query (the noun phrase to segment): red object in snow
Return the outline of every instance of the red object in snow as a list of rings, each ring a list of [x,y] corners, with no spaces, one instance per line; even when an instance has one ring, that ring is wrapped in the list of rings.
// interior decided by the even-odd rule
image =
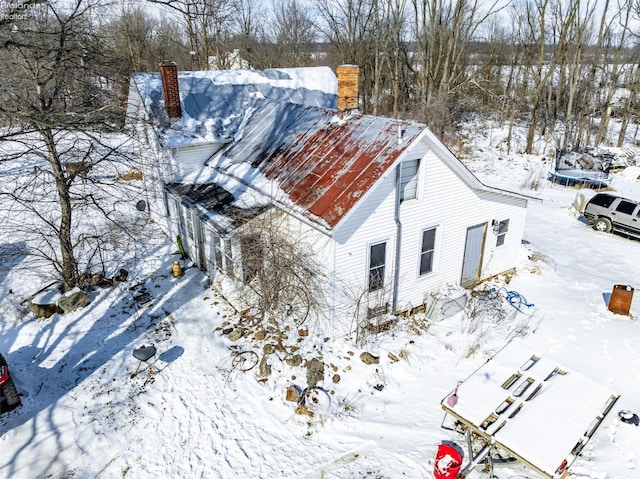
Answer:
[[[448,444],[443,443],[438,446],[433,474],[435,479],[457,479],[459,473],[462,465],[462,455],[457,449]]]

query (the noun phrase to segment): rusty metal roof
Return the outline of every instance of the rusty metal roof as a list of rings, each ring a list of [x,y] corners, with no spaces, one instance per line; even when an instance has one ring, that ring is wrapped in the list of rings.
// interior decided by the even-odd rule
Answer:
[[[346,112],[340,112],[285,103],[262,100],[256,102],[239,140],[230,144],[222,153],[223,161],[217,166],[223,169],[244,162],[251,164],[253,168],[277,184],[282,192],[288,195],[289,199],[311,218],[319,218],[330,228],[334,228],[412,142],[424,131],[426,126],[405,121]],[[402,141],[398,141],[399,131]]]
[[[136,75],[134,81],[161,143],[166,147],[178,147],[221,138],[231,141],[210,165],[249,186],[254,186],[266,178],[278,190],[264,192],[273,196],[273,201],[285,207],[289,207],[311,220],[328,228],[335,227],[412,142],[425,130],[426,126],[405,121],[364,115],[354,112],[338,112],[334,109],[336,96],[319,89],[303,88],[307,83],[298,81],[297,75],[320,74],[324,71],[287,71],[251,72],[179,73],[179,82],[184,116],[180,125],[164,124],[161,100],[161,85],[156,74]],[[215,212],[208,199],[197,200],[193,189],[182,193],[175,184],[172,192],[188,196],[204,210]],[[402,141],[397,140],[400,131]]]

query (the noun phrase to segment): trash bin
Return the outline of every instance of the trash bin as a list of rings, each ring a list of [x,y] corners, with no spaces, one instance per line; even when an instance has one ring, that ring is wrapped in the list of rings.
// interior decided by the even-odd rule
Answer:
[[[614,285],[608,305],[608,309],[615,314],[625,315],[629,315],[632,300],[634,291],[634,288],[628,285]]]
[[[433,474],[435,479],[457,479],[462,465],[463,455],[461,448],[455,444],[447,441],[440,444],[437,451]]]

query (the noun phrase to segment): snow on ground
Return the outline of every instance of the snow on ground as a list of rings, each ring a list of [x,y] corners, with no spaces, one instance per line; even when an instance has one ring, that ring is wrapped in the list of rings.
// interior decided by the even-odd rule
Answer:
[[[150,228],[147,239],[137,244],[139,263],[129,266],[129,281],[92,293],[92,304],[74,313],[39,321],[20,302],[44,283],[30,268],[20,243],[2,245],[0,265],[0,350],[8,361],[24,405],[0,418],[0,477],[5,478],[219,478],[431,478],[437,445],[447,439],[464,446],[463,437],[440,427],[444,416],[439,403],[452,389],[513,338],[608,387],[621,397],[573,468],[574,477],[594,479],[630,479],[639,477],[640,428],[620,421],[616,413],[623,408],[640,413],[640,298],[634,300],[629,317],[608,312],[604,298],[616,283],[640,287],[640,241],[596,232],[580,221],[571,206],[578,191],[546,182],[545,173],[549,163],[533,156],[497,154],[489,145],[479,145],[468,165],[480,178],[493,186],[516,189],[529,185],[523,192],[544,200],[531,203],[517,273],[488,284],[517,292],[535,306],[518,311],[504,301],[476,302],[476,320],[469,320],[462,311],[438,321],[422,315],[406,319],[387,332],[367,337],[359,348],[352,339],[325,337],[326,325],[308,322],[308,336],[301,336],[293,325],[280,336],[266,327],[266,341],[253,334],[233,342],[222,330],[240,324],[237,314],[211,289],[201,271],[187,267],[184,277],[174,278],[170,266],[177,258],[175,248]],[[285,399],[287,386],[305,387],[305,368],[288,365],[284,352],[296,347],[305,358],[318,357],[326,364],[324,380],[307,403],[314,417],[294,413],[297,405]],[[133,377],[138,363],[131,352],[144,344],[158,347],[150,379],[144,369]],[[639,180],[618,174],[611,187],[630,197],[640,197]],[[539,478],[525,467],[511,466],[495,470],[500,479]],[[266,382],[259,379],[257,360],[271,348],[271,374]],[[365,351],[379,357],[379,364],[366,365],[359,357]],[[487,473],[474,469],[469,479],[488,477]]]

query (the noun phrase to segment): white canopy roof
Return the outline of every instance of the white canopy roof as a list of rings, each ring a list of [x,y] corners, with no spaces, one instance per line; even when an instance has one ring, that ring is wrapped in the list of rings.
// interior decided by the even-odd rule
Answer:
[[[564,460],[568,466],[593,434],[618,397],[609,389],[584,375],[564,367],[549,358],[542,357],[521,343],[513,342],[507,345],[457,387],[457,402],[451,401],[449,396],[441,402],[445,409],[488,440],[509,451],[542,473],[552,477]]]

